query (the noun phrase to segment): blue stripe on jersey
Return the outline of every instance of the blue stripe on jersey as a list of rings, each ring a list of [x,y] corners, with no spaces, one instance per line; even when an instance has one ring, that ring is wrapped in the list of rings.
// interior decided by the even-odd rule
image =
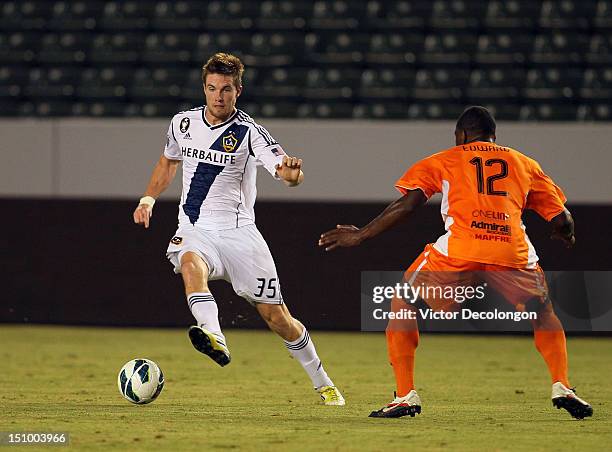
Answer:
[[[185,203],[183,205],[183,210],[192,224],[196,223],[200,214],[200,209],[209,191],[211,186],[216,178],[225,167],[206,163],[200,162],[197,167],[191,180],[189,191],[187,195]]]

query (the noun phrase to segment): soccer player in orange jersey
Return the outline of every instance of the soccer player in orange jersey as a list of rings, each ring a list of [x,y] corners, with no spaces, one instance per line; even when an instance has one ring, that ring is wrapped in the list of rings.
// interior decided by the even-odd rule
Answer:
[[[389,205],[381,214],[364,227],[342,225],[321,235],[319,245],[329,251],[339,247],[356,246],[406,219],[435,193],[442,193],[441,212],[447,232],[434,243],[428,245],[406,272],[404,281],[428,281],[427,274],[441,284],[440,275],[455,275],[446,282],[453,285],[460,275],[482,272],[492,284],[517,310],[537,313],[537,319],[532,321],[536,347],[546,362],[552,378],[552,402],[558,408],[565,408],[575,419],[592,416],[592,406],[576,396],[568,380],[566,342],[563,328],[552,307],[542,270],[538,264],[538,257],[526,233],[521,217],[524,209],[532,209],[552,225],[552,238],[562,240],[569,248],[575,243],[573,218],[564,205],[566,199],[563,193],[543,171],[537,162],[514,149],[496,144],[496,123],[485,107],[474,106],[466,109],[458,119],[455,131],[455,146],[417,162],[394,185],[404,195]],[[371,413],[370,417],[397,417],[421,413],[421,402],[413,383],[415,353],[419,340],[417,319],[389,320],[386,332],[388,355],[395,374],[397,389],[395,399],[385,407]],[[423,299],[433,309],[453,309],[437,299]],[[402,299],[393,298],[392,310],[409,307]]]

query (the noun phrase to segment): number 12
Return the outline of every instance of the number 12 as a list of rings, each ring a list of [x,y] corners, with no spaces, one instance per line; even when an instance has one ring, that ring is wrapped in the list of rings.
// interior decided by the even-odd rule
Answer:
[[[509,194],[505,191],[495,190],[493,186],[494,181],[508,177],[508,165],[506,160],[494,158],[486,160],[485,166],[492,166],[495,164],[500,164],[500,172],[494,175],[489,176],[486,181],[487,183],[487,195],[506,196]],[[474,157],[469,163],[476,166],[477,183],[478,193],[484,194],[484,174],[482,161],[482,157]]]

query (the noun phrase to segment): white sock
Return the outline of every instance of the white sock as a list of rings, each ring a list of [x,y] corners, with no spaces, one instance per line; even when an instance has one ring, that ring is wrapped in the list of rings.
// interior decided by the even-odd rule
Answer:
[[[218,316],[218,308],[213,296],[210,292],[203,292],[199,293],[192,293],[187,296],[189,307],[199,326],[219,336],[224,337],[221,331]]]
[[[324,369],[315,349],[314,345],[305,327],[303,331],[297,340],[290,342],[284,341],[286,346],[293,358],[299,361],[302,366],[312,381],[313,385],[317,389],[323,386],[335,386]]]

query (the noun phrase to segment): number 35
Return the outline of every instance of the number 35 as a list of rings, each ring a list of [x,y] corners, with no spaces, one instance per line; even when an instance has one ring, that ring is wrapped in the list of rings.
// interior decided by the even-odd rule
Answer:
[[[265,297],[272,299],[276,297],[276,291],[277,293],[276,284],[277,278],[270,278],[267,282],[266,286],[266,278],[256,278],[259,283],[257,288],[258,292],[253,295],[256,297],[262,297],[265,290],[266,292]]]

